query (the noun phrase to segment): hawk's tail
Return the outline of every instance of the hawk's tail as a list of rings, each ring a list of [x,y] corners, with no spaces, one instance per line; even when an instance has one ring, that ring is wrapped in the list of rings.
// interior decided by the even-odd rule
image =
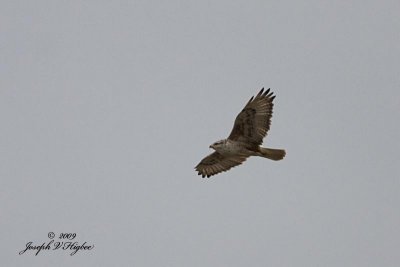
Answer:
[[[286,154],[285,150],[280,149],[276,149],[266,148],[260,147],[260,156],[273,160],[278,161],[276,160],[280,160],[284,158]]]

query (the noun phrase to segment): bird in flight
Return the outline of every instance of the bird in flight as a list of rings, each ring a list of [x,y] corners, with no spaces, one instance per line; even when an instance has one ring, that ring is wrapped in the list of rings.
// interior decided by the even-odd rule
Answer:
[[[283,159],[286,154],[285,150],[260,147],[270,127],[273,107],[273,101],[275,96],[269,89],[265,91],[263,87],[260,92],[249,100],[242,111],[236,117],[233,128],[228,138],[213,143],[210,147],[215,150],[214,152],[204,158],[195,168],[200,176],[209,178],[214,175],[228,170],[243,163],[249,156],[258,156],[277,161]]]

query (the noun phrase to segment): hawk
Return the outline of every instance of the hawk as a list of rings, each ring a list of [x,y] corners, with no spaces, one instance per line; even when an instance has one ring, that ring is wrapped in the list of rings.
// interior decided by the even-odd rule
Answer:
[[[216,151],[202,159],[195,169],[200,176],[209,178],[214,175],[228,170],[243,163],[249,156],[258,156],[277,161],[283,159],[286,154],[285,150],[260,147],[270,127],[271,119],[272,115],[273,103],[275,96],[269,89],[264,92],[264,88],[259,92],[255,97],[251,97],[241,112],[236,117],[233,128],[228,138],[213,143],[210,147]]]

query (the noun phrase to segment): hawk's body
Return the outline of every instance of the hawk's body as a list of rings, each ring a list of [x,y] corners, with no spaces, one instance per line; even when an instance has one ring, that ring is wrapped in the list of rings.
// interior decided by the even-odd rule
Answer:
[[[251,98],[243,109],[236,118],[233,129],[228,138],[214,143],[210,147],[216,151],[204,158],[195,168],[202,177],[209,177],[218,173],[225,171],[242,163],[250,156],[259,156],[268,158],[274,160],[281,160],[285,155],[285,150],[277,149],[264,148],[260,146],[270,127],[273,105],[274,96],[270,89],[264,92],[264,87],[256,96]]]

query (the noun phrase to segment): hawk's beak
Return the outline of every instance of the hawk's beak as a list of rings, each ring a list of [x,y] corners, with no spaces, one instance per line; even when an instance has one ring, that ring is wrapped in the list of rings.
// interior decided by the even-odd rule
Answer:
[[[213,145],[210,145],[209,148],[214,148]]]

